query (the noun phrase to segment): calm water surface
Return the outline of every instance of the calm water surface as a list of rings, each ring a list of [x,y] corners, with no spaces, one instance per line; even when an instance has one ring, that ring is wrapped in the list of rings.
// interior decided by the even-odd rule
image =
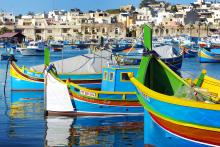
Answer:
[[[6,93],[6,99],[4,96],[3,91],[6,69],[7,61],[0,61],[0,105],[0,146],[76,146],[80,146],[93,147],[97,146],[110,147],[140,147],[144,145],[143,120],[143,116],[117,117],[68,117],[52,116],[44,117],[44,108],[43,99],[44,95],[43,92],[10,92],[10,79],[8,74],[7,78]],[[151,119],[146,118],[145,128],[148,132],[145,136],[145,141],[152,145],[159,146],[196,146],[196,145],[176,138],[165,133],[150,120]],[[220,64],[200,64],[197,60],[197,58],[193,58],[189,59],[184,59],[182,70],[182,77],[197,77],[202,69],[207,69],[209,75],[214,77],[220,79]],[[20,65],[30,66],[39,64],[43,64],[43,57],[34,57],[22,56],[18,53],[16,57],[18,60],[17,64]],[[77,55],[78,54],[87,53],[87,51],[76,51],[69,49],[65,49],[63,56],[65,58]],[[61,53],[52,53],[51,58],[52,61],[61,59]],[[11,102],[11,96],[15,101],[18,100],[21,102],[17,103]]]

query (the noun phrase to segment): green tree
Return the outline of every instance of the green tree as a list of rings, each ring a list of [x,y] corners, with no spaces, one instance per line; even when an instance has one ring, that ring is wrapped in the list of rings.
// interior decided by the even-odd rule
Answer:
[[[155,0],[142,0],[139,6],[140,8],[148,6],[150,4],[158,4],[159,2]]]
[[[4,27],[0,29],[0,34],[3,34],[8,32],[12,32],[13,31],[7,28],[8,27]]]
[[[21,19],[22,15],[23,14],[20,14],[14,17],[17,19]]]
[[[176,5],[172,5],[171,7],[171,11],[175,13],[176,12],[178,12],[177,6]]]
[[[55,38],[51,35],[49,36],[48,36],[47,40],[53,40]]]
[[[34,14],[34,12],[30,11],[26,14],[29,15],[33,16]]]

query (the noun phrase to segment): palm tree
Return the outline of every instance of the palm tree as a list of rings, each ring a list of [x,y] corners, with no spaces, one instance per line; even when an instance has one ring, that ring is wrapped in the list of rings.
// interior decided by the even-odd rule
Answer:
[[[192,24],[190,24],[189,28],[190,26],[190,36],[192,36],[192,29],[194,29],[194,25]]]
[[[54,38],[54,37],[50,35],[51,36],[48,36],[47,40],[53,40]]]
[[[12,32],[13,31],[7,28],[8,27],[4,27],[0,29],[0,34],[3,34],[8,32]]]
[[[209,32],[209,26],[212,24],[209,22],[204,23],[206,24],[206,34],[208,38]]]
[[[180,33],[183,33],[184,27],[182,23],[181,22],[178,26],[178,28],[180,31]]]
[[[160,31],[160,38],[162,36],[162,32],[164,32],[164,26],[161,22],[158,27]]]
[[[200,31],[202,23],[200,21],[198,24],[199,29],[198,32],[198,36],[200,39]]]

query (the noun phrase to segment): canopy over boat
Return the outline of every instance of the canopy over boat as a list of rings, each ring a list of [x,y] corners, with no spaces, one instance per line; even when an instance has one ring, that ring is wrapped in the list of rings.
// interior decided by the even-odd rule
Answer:
[[[70,58],[52,62],[52,64],[54,64],[58,73],[95,73],[99,73],[102,71],[102,67],[108,66],[109,64],[114,63],[115,63],[113,58],[112,57],[112,53],[108,51],[102,50],[104,51],[99,51],[95,53],[91,54],[86,54],[77,56]],[[36,66],[34,66],[31,68],[37,71],[43,71],[45,67],[45,65],[40,65]],[[63,66],[64,65],[66,66]]]

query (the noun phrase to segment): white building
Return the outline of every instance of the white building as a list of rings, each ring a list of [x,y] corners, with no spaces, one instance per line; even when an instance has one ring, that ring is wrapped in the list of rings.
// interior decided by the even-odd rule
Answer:
[[[136,25],[139,26],[147,23],[152,22],[152,18],[153,18],[151,9],[147,7],[142,7],[144,8],[134,10],[139,14],[137,14]]]
[[[63,10],[52,10],[54,11],[49,11],[48,14],[48,18],[52,19],[57,22],[66,22],[67,20],[67,12]]]
[[[10,25],[15,23],[15,17],[12,12],[0,12],[0,22],[1,24]]]
[[[156,17],[152,18],[154,23],[156,24],[154,25],[158,25],[164,22],[164,20],[171,19],[172,19],[173,15],[174,14],[166,11],[165,10],[163,7],[161,10],[160,8],[157,12],[157,13]]]

